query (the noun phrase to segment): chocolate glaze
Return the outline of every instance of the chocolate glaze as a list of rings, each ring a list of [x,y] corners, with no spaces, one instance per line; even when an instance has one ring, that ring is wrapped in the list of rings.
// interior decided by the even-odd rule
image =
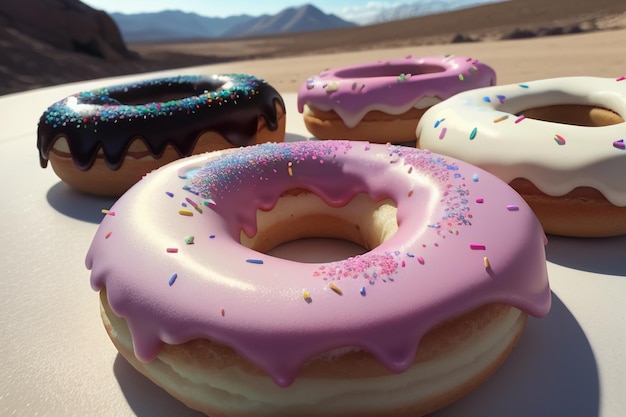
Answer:
[[[285,105],[279,93],[266,82],[253,76],[244,74],[226,74],[208,76],[181,76],[149,80],[83,92],[70,96],[50,106],[42,115],[39,122],[37,144],[42,168],[46,168],[49,153],[57,139],[65,136],[75,165],[82,170],[88,170],[93,164],[100,148],[103,152],[105,164],[113,170],[120,169],[124,156],[133,139],[142,137],[153,157],[158,158],[162,155],[167,145],[172,145],[182,157],[190,155],[200,135],[208,131],[216,131],[234,146],[246,146],[255,142],[259,117],[263,117],[271,131],[278,129],[277,103],[285,113]]]

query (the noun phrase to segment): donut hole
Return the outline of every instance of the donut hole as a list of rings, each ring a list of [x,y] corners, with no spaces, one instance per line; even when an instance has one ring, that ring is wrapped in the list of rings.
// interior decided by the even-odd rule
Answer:
[[[240,239],[242,245],[257,251],[277,257],[302,262],[330,262],[365,253],[375,248],[394,235],[398,228],[396,214],[397,210],[395,202],[389,199],[374,201],[365,193],[358,194],[347,204],[341,207],[331,207],[315,194],[307,190],[300,189],[287,192],[280,197],[271,211],[257,210],[257,235],[248,238],[242,231]]]
[[[594,127],[606,126],[624,123],[624,118],[612,110],[600,107],[585,105],[566,104],[564,105],[555,105],[532,108],[519,112],[518,116],[524,115],[524,117],[543,121],[579,126]]]
[[[445,71],[445,67],[436,65],[422,64],[416,64],[412,65],[408,64],[390,64],[386,65],[379,65],[361,68],[348,68],[335,72],[336,77],[341,78],[366,78],[389,77],[397,77],[401,74],[410,74],[413,76],[425,74],[437,73]]]
[[[224,81],[217,79],[204,79],[197,82],[188,82],[156,83],[152,85],[145,85],[140,88],[127,88],[120,90],[110,91],[108,97],[123,105],[143,105],[147,103],[161,103],[170,101],[181,100],[192,96],[196,96],[214,91],[220,91],[225,85]]]

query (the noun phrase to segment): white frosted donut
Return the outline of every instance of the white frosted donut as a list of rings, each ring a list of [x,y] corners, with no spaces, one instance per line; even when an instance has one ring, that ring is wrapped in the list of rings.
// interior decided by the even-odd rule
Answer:
[[[548,233],[572,236],[608,236],[626,233],[626,146],[626,78],[565,77],[478,89],[461,93],[429,109],[417,127],[418,147],[458,158],[481,167],[509,183],[522,194],[538,216]]]

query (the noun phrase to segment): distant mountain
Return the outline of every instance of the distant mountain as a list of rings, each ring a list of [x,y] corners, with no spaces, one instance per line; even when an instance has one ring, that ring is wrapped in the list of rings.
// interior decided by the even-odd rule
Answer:
[[[365,23],[367,24],[374,24],[416,17],[447,12],[480,5],[484,4],[501,2],[509,0],[421,0],[421,1],[405,4],[401,4],[397,6],[387,8],[383,8],[372,18]]]
[[[167,10],[161,12],[132,14],[112,13],[111,16],[120,29],[125,41],[130,43],[141,42],[219,38],[232,27],[253,20],[252,16],[240,15],[223,18],[201,16],[194,13],[189,13],[177,10]]]
[[[233,27],[223,35],[226,37],[250,37],[282,33],[308,32],[313,31],[337,29],[358,26],[354,23],[346,21],[332,14],[326,14],[319,9],[312,5],[308,4],[297,8],[288,8],[273,16],[268,15],[264,15],[239,25]]]
[[[258,17],[254,17],[247,15],[240,15],[223,18],[202,16],[197,14],[173,10],[151,13],[130,14],[112,13],[111,16],[118,26],[125,41],[129,43],[218,38],[232,38],[251,37],[275,34],[314,31],[352,27],[357,25],[330,14],[326,14],[314,6],[310,5],[305,5],[298,8],[288,8],[275,15],[265,15]]]

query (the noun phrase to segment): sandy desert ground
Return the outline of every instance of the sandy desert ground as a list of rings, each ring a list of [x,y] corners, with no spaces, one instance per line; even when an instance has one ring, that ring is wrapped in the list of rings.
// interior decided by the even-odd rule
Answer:
[[[408,55],[425,56],[444,54],[465,55],[478,59],[493,67],[496,71],[499,85],[545,78],[580,75],[611,77],[626,75],[626,29],[619,30],[505,41],[493,41],[415,46],[410,45],[390,48],[278,58],[247,60],[202,66],[190,69],[200,73],[205,72],[212,73],[241,72],[254,74],[265,79],[282,92],[296,92],[299,87],[308,77],[328,68],[378,60],[404,57]]]
[[[585,0],[514,0],[452,12],[366,27],[313,34],[308,33],[264,38],[178,44],[130,45],[144,57],[164,57],[170,54],[225,57],[237,53],[236,62],[217,64],[198,69],[199,71],[222,72],[234,71],[254,74],[264,78],[282,92],[293,92],[311,75],[327,68],[412,55],[421,56],[444,54],[467,55],[489,64],[497,71],[499,84],[570,75],[616,76],[626,74],[626,4],[621,0],[599,0],[592,2]],[[240,60],[247,55],[253,58]]]

